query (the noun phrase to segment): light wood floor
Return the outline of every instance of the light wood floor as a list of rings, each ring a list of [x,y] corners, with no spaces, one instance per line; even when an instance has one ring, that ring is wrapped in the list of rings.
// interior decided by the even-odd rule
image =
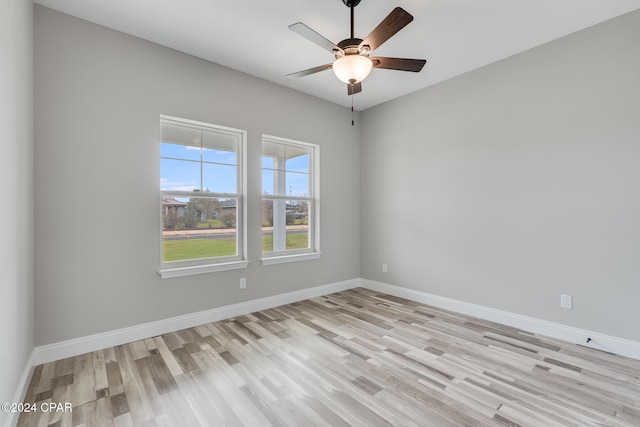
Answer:
[[[25,402],[73,403],[72,412],[22,414],[18,426],[314,426],[477,426],[494,425],[517,426],[636,426],[640,425],[640,362],[531,334],[520,330],[436,309],[428,306],[363,289],[354,289],[197,327],[38,366],[31,382]]]

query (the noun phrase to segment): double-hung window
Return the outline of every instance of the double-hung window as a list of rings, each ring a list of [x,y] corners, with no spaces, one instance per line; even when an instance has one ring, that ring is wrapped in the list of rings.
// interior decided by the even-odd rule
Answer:
[[[160,117],[160,170],[162,242],[160,275],[164,278],[247,267],[246,253],[245,168],[246,131],[189,120],[165,116]]]
[[[267,264],[318,258],[320,254],[319,247],[319,149],[318,145],[271,136],[263,135],[262,146],[262,263]]]

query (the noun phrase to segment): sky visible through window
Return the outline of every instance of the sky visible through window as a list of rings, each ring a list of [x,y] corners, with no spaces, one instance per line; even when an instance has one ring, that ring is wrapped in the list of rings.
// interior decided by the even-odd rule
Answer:
[[[161,174],[160,183],[162,191],[203,191],[207,190],[220,193],[237,193],[237,156],[235,152],[175,144],[161,142]],[[202,153],[202,176],[200,161]]]
[[[209,191],[219,193],[237,193],[237,153],[229,151],[177,144],[161,142],[160,149],[161,160],[160,164],[161,170],[160,186],[162,191]],[[304,197],[309,195],[309,157],[307,153],[287,160],[285,168],[286,196]],[[273,158],[266,156],[262,156],[262,193],[275,194],[273,186],[274,166]],[[200,163],[202,149],[202,177]]]
[[[285,166],[285,196],[305,197],[309,196],[309,188],[310,183],[309,168],[309,155],[306,154],[288,159]],[[266,156],[262,156],[262,190],[263,194],[277,194],[274,188],[274,161],[272,157]]]

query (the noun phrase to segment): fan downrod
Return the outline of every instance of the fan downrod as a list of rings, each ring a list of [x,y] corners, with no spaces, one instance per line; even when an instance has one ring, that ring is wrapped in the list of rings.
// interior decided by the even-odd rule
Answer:
[[[345,6],[349,7],[353,7],[357,6],[360,2],[362,0],[342,0],[342,1],[345,5]]]

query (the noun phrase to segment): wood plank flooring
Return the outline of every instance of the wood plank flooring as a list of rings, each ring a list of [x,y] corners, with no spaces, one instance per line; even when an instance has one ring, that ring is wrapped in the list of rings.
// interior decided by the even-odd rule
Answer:
[[[539,336],[515,329],[358,288],[204,325],[38,366],[35,370],[25,402],[72,403],[72,412],[39,412],[21,414],[18,426],[459,426],[640,426],[640,362]]]

